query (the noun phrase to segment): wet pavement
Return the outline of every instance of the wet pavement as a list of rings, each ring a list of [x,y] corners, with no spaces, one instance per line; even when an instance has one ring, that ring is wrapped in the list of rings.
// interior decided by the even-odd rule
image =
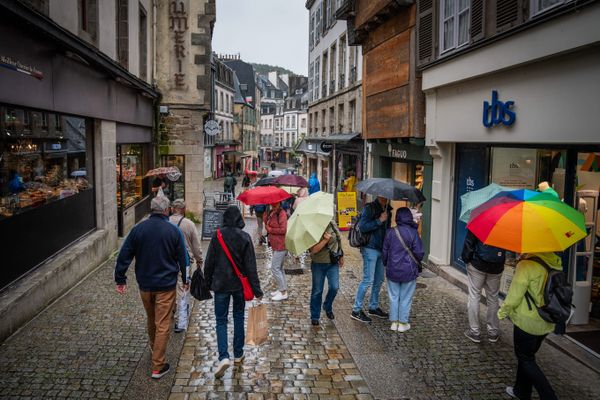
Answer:
[[[411,319],[412,330],[403,334],[389,331],[389,321],[375,319],[370,325],[350,320],[349,313],[362,272],[362,259],[356,250],[346,246],[346,265],[341,272],[341,289],[334,305],[336,319],[332,322],[323,315],[320,326],[313,327],[309,320],[310,271],[297,275],[287,275],[291,298],[281,303],[269,302],[270,340],[261,346],[246,348],[246,358],[242,366],[230,368],[222,379],[216,380],[213,375],[217,362],[213,301],[195,302],[188,332],[173,336],[167,357],[174,370],[156,383],[149,378],[149,354],[145,329],[145,315],[136,286],[132,283],[126,296],[116,295],[112,278],[114,259],[107,262],[0,346],[0,399],[63,398],[162,399],[372,399],[505,399],[504,388],[513,382],[516,364],[512,349],[511,324],[503,321],[501,340],[494,344],[484,342],[478,345],[466,340],[462,333],[467,324],[465,294],[444,280],[430,273],[428,278],[419,278]],[[553,384],[560,399],[600,399],[600,376],[554,348],[544,344],[539,353],[539,363]],[[269,255],[262,246],[257,251],[259,270],[265,293],[273,289],[268,269]],[[387,293],[384,285],[381,296],[383,309],[387,309]],[[247,231],[254,232],[255,219],[247,217]],[[288,267],[293,267],[296,260],[288,258]],[[134,282],[131,269],[130,282]]]

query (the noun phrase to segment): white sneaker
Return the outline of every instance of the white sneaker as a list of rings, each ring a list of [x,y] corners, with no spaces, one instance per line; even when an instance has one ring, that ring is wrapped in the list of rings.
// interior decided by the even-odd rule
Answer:
[[[234,358],[234,364],[238,364],[243,362],[245,358],[245,355],[243,355],[240,357]]]
[[[281,291],[277,290],[269,293],[271,294],[269,295],[274,296],[280,293],[280,292]]]
[[[215,378],[219,379],[220,378],[224,375],[226,370],[230,367],[231,363],[229,359],[225,358],[219,362],[217,369],[215,373]]]
[[[400,332],[405,332],[409,330],[410,330],[411,327],[409,323],[399,323],[398,326],[397,331]]]
[[[391,328],[390,326],[391,331],[397,331],[398,329],[398,327],[399,323],[394,321],[393,323],[392,321]]]
[[[278,292],[278,293],[274,295],[271,299],[271,300],[276,301],[280,301],[288,299],[288,297],[287,293],[285,294],[280,293],[282,292]]]

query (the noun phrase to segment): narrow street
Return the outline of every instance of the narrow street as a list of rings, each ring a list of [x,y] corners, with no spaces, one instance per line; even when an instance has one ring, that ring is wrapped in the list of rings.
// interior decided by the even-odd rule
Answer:
[[[114,257],[0,346],[0,399],[62,398],[161,399],[186,400],[211,398],[284,399],[504,399],[504,388],[514,380],[516,361],[513,354],[510,323],[503,323],[501,340],[494,344],[483,342],[478,346],[466,340],[462,333],[466,323],[466,294],[427,270],[419,280],[411,320],[412,330],[403,334],[389,331],[389,321],[375,319],[371,324],[361,324],[349,318],[354,293],[361,277],[362,265],[360,254],[346,243],[347,265],[341,273],[341,288],[334,306],[336,318],[333,322],[323,316],[319,327],[311,327],[308,314],[311,279],[309,271],[300,275],[288,275],[291,298],[281,303],[269,303],[270,339],[266,345],[246,348],[246,359],[240,367],[230,368],[222,380],[214,379],[213,373],[217,360],[212,301],[195,302],[189,330],[183,334],[173,334],[167,360],[178,367],[158,382],[148,377],[149,355],[145,330],[145,316],[131,269],[129,291],[124,297],[115,293],[112,277]],[[540,364],[553,384],[560,399],[595,399],[599,397],[598,375],[545,343],[539,354]],[[266,251],[261,245],[257,250],[260,277],[266,292],[272,289]],[[246,231],[255,231],[255,219],[247,218]],[[387,293],[384,285],[381,296],[383,307],[387,309]]]

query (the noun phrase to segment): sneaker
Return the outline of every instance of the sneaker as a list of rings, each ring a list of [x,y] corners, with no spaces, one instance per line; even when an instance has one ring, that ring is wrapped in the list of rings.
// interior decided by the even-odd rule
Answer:
[[[481,341],[481,340],[480,336],[474,333],[469,329],[467,329],[464,333],[465,336],[470,340],[475,343],[480,343]]]
[[[287,293],[285,294],[280,293],[282,292],[278,292],[278,293],[274,295],[271,299],[271,300],[276,301],[280,301],[288,299],[288,297]]]
[[[239,364],[243,362],[245,358],[245,355],[240,356],[242,357],[238,357],[234,358],[234,364]]]
[[[360,322],[362,322],[367,323],[372,321],[372,319],[365,314],[364,311],[361,310],[357,312],[353,311],[351,314],[351,318]]]
[[[398,327],[399,323],[394,321],[393,323],[392,321],[391,328],[390,326],[391,331],[398,331]]]
[[[317,319],[312,319],[311,321],[311,325],[316,326],[318,326],[320,323],[321,322]]]
[[[220,361],[218,365],[217,369],[215,373],[215,378],[219,379],[220,378],[224,375],[225,371],[230,367],[231,363],[229,359],[225,358]]]
[[[506,388],[506,392],[509,396],[513,398],[517,398],[518,400],[518,396],[514,393],[514,387],[509,387],[511,386],[507,387]]]
[[[411,327],[409,323],[398,323],[397,331],[400,332],[405,332],[409,330],[410,330]]]
[[[269,293],[271,294],[269,295],[274,296],[280,293],[277,289],[276,291],[273,291]]]
[[[327,318],[331,320],[335,319],[335,316],[333,312],[331,311],[327,311],[326,314]]]
[[[371,310],[371,308],[368,312],[368,314],[382,319],[386,319],[389,318],[389,314],[385,312],[380,308],[378,307],[377,309]]]
[[[494,334],[496,335],[488,335],[488,341],[492,343],[496,343],[499,339],[499,334]]]
[[[167,362],[160,371],[153,370],[152,373],[151,378],[155,379],[159,379],[169,372],[170,368],[170,366]]]

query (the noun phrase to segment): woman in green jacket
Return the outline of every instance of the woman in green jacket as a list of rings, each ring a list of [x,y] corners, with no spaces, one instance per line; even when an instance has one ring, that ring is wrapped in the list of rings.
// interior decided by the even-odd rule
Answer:
[[[518,363],[516,381],[513,387],[507,387],[506,391],[511,397],[526,400],[531,399],[533,386],[538,393],[541,400],[557,399],[553,389],[542,371],[536,363],[535,356],[547,334],[554,330],[555,325],[544,320],[540,317],[535,306],[544,304],[544,298],[543,294],[547,277],[547,272],[544,266],[531,258],[537,257],[553,269],[562,270],[560,257],[553,253],[531,253],[523,256],[517,265],[509,291],[503,304],[498,312],[498,316],[501,320],[507,317],[514,323],[514,348]],[[535,302],[530,309],[525,298],[526,291],[530,293]]]

